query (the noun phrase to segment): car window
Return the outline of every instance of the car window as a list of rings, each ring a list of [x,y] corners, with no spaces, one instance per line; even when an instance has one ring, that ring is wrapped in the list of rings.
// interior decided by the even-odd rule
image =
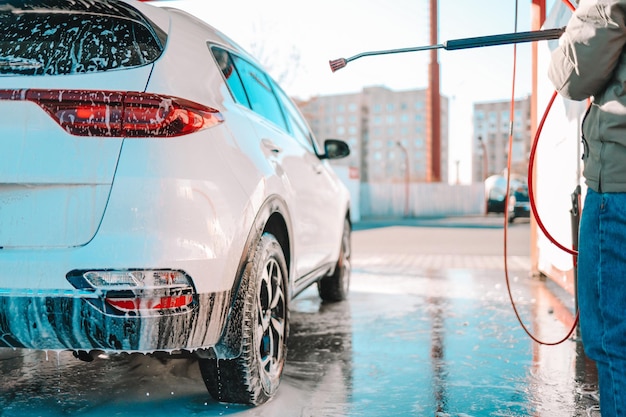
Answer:
[[[162,52],[161,42],[154,32],[142,22],[109,14],[83,13],[74,11],[26,10],[14,12],[9,7],[0,11],[0,23],[3,33],[0,43],[0,74],[41,75],[61,75],[105,71],[146,65],[157,59]]]
[[[302,145],[311,152],[315,153],[316,151],[313,138],[308,126],[293,103],[281,89],[275,86],[275,90],[285,110],[285,114],[287,119],[292,136]]]
[[[211,51],[220,69],[235,100],[239,103],[251,109],[251,106],[239,75],[233,64],[233,63],[230,53],[218,47],[212,47]]]
[[[270,82],[265,73],[245,60],[235,55],[231,54],[234,65],[244,87],[249,103],[251,109],[275,124],[283,130],[288,131],[284,116],[280,106],[272,90]]]
[[[275,84],[271,79],[260,70],[243,59],[239,58],[225,50],[212,45],[211,50],[233,96],[236,101],[267,118],[289,133],[303,146],[311,152],[316,153],[315,143],[309,128],[297,108],[280,87]],[[246,74],[247,71],[248,81],[245,87],[239,74]]]

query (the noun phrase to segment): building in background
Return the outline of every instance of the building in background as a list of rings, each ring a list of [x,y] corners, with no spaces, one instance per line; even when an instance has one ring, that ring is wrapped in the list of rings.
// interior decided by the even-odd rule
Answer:
[[[323,96],[316,96],[305,102],[300,103],[301,110],[319,141],[329,138],[343,139],[350,144],[352,154],[347,158],[333,163],[348,166],[352,175],[358,175],[362,183],[400,182],[429,182],[431,145],[426,135],[426,89],[416,90],[394,91],[382,86],[364,88],[360,93]],[[448,99],[441,96],[441,168],[441,182],[448,183]]]
[[[491,175],[503,173],[507,166],[509,146],[510,119],[510,100],[475,103],[473,111],[473,132],[472,180],[478,183]],[[511,159],[511,172],[526,177],[528,170],[528,163],[531,144],[530,113],[530,97],[514,101],[513,136]]]

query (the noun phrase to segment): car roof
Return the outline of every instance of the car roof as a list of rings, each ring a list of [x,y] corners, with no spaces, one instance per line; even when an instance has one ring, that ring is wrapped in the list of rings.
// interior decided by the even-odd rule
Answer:
[[[206,33],[208,42],[222,46],[235,52],[242,57],[260,67],[264,67],[261,63],[245,49],[228,35],[218,29],[209,22],[205,21],[182,9],[177,8],[169,2],[165,5],[161,6],[158,2],[150,3],[143,3],[136,0],[119,0],[131,5],[147,15],[148,18],[152,19],[154,13],[159,11],[177,15],[185,20],[186,24],[192,24],[202,28]],[[170,28],[161,28],[169,33]]]

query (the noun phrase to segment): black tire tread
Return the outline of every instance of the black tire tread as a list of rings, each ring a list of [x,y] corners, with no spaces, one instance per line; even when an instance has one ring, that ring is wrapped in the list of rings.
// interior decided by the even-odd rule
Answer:
[[[349,277],[344,277],[343,260],[346,248],[344,246],[342,236],[342,244],[339,258],[332,274],[325,276],[318,281],[318,292],[321,299],[326,302],[337,302],[344,301],[348,295],[344,285],[344,279],[349,279]],[[344,223],[344,233],[351,234],[351,228],[349,220],[347,218]],[[351,248],[347,248],[347,250],[351,250]]]
[[[241,331],[242,343],[242,349],[239,357],[232,359],[219,359],[215,358],[199,359],[199,365],[203,380],[211,396],[219,402],[258,405],[267,402],[275,392],[267,392],[263,389],[256,363],[253,335],[254,331],[254,311],[256,300],[256,284],[254,273],[258,262],[262,261],[266,251],[271,250],[278,254],[283,254],[279,243],[274,236],[268,233],[264,233],[251,259],[244,270],[238,297],[242,297],[243,307],[238,314],[243,314]],[[284,256],[280,260],[284,277],[287,272]],[[287,322],[284,327],[288,328]],[[285,357],[281,359],[284,363]]]

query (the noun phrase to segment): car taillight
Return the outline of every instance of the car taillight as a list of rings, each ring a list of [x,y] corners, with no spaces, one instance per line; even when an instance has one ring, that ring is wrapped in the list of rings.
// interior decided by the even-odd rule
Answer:
[[[137,296],[138,297],[125,298],[121,297],[111,298],[105,298],[106,302],[122,312],[129,312],[151,310],[164,310],[179,309],[187,306],[192,303],[193,299],[192,295],[168,295],[166,296],[162,296],[149,298]]]
[[[83,90],[53,90],[31,89],[29,90],[0,90],[0,100],[26,100],[34,102],[44,109],[60,126],[72,135],[83,136],[127,137],[133,138],[174,137],[196,132],[220,124],[224,120],[219,110],[178,97],[150,93]]]
[[[78,289],[91,290],[117,311],[126,314],[147,314],[151,312],[162,314],[169,312],[178,312],[190,308],[194,302],[195,290],[189,276],[182,271],[170,270],[101,270],[71,271],[67,276],[68,281]]]

